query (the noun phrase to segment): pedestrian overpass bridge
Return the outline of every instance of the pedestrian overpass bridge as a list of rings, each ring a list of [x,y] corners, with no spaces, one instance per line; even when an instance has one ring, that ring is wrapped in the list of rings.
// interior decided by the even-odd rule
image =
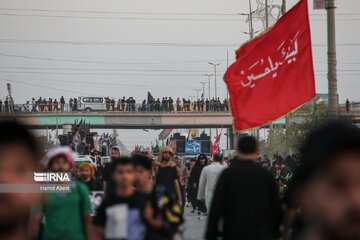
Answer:
[[[109,112],[97,113],[93,112],[89,113],[81,112],[71,112],[57,113],[54,112],[50,113],[44,113],[8,114],[0,114],[0,119],[10,119],[19,121],[32,129],[49,129],[62,128],[62,125],[68,123],[73,124],[82,121],[91,125],[91,128],[98,129],[153,129],[176,128],[228,128],[232,126],[232,118],[231,113],[227,112],[152,112]]]
[[[91,128],[96,129],[164,129],[169,128],[178,129],[201,128],[232,128],[233,119],[230,112],[93,112],[89,113],[83,112],[47,112],[43,113],[0,113],[0,120],[16,120],[32,129],[51,129],[62,128],[63,124],[73,124],[82,121],[91,125]],[[340,115],[351,115],[354,119],[354,123],[360,123],[360,112],[355,112],[351,113],[341,112]],[[272,122],[275,125],[285,125],[285,119]],[[296,119],[297,121],[301,121],[301,117]]]

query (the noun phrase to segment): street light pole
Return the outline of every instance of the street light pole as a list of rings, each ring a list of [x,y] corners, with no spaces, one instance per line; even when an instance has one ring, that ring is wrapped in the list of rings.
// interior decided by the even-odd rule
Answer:
[[[211,94],[210,81],[210,77],[214,75],[212,74],[203,74],[208,77],[208,92],[209,96],[208,94],[209,102],[211,98]]]
[[[215,84],[214,82],[215,86],[215,99],[217,99],[217,90],[216,75],[216,67],[220,65],[220,63],[217,64],[209,62],[210,65],[214,66],[214,76]]]
[[[197,95],[197,99],[199,99],[198,94],[200,90],[201,92],[201,89],[194,89],[192,90],[196,91]]]
[[[200,82],[202,85],[202,89],[203,91],[202,96],[203,96],[202,98],[204,101],[205,97],[205,92],[204,88],[205,90],[204,85],[207,83],[205,82]]]
[[[327,18],[328,40],[328,91],[329,97],[328,110],[329,118],[334,121],[337,117],[338,110],[337,87],[337,73],[336,66],[337,62],[336,55],[336,46],[335,23],[335,4],[334,0],[329,0],[326,2]]]
[[[209,93],[208,98],[209,102],[211,99],[211,94],[210,81],[210,77],[214,74],[203,74],[208,77],[208,92],[209,90],[208,95]],[[210,139],[212,142],[212,133],[211,128],[209,128]]]

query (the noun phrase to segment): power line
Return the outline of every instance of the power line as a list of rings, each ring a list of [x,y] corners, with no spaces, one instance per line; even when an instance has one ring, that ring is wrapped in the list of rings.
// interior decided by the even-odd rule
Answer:
[[[0,73],[4,73],[25,74],[39,74],[60,75],[89,75],[110,76],[164,76],[185,77],[199,77],[204,75],[202,74],[180,74],[162,73],[157,74],[129,73],[100,73],[80,72],[49,72],[29,71],[0,71]],[[219,76],[224,76],[222,75],[216,75]]]
[[[234,19],[227,19],[205,18],[169,18],[161,17],[163,18],[155,17],[140,17],[142,18],[136,17],[110,17],[88,16],[78,16],[56,15],[40,15],[24,14],[4,13],[0,13],[0,15],[4,16],[17,17],[31,17],[50,18],[54,18],[75,19],[102,19],[123,20],[138,20],[142,21],[146,20],[146,21],[150,20],[169,21],[238,21],[242,20],[240,18]]]
[[[1,70],[0,73],[22,74],[27,74],[58,75],[82,75],[103,76],[154,76],[158,77],[162,76],[169,77],[167,76],[178,77],[200,77],[204,75],[202,74],[188,74],[166,73],[157,73],[153,74],[147,73],[104,73],[82,72],[52,72],[30,71],[7,71]],[[360,73],[358,74],[350,73],[352,74],[340,74],[343,76],[356,76],[360,75]],[[324,72],[315,72],[316,75],[325,75],[328,73]],[[222,77],[224,73],[220,74],[217,74],[217,76]],[[355,71],[350,71],[353,72]]]
[[[20,58],[38,60],[52,61],[67,62],[88,63],[95,64],[109,64],[113,65],[117,64],[132,65],[145,65],[166,64],[172,64],[203,63],[207,63],[210,61],[221,62],[225,62],[226,60],[227,59],[207,60],[190,60],[176,61],[170,60],[142,62],[119,61],[99,61],[89,60],[67,59],[62,58],[46,57],[32,56],[26,55],[18,55],[14,54],[0,53],[0,56],[9,57]],[[356,65],[360,64],[360,62],[339,62],[338,65]],[[326,62],[320,62],[316,61],[313,63],[320,64],[329,64]]]
[[[128,11],[103,11],[95,10],[97,11],[91,10],[68,10],[50,9],[28,8],[0,8],[0,10],[11,11],[16,11],[39,12],[44,12],[67,13],[79,13],[102,14],[114,14],[137,15],[177,15],[192,16],[196,15],[211,16],[239,16],[239,14],[237,13],[195,13],[173,12],[150,12]],[[359,16],[360,14],[360,13],[336,13],[336,15],[341,16]],[[326,14],[320,14],[312,13],[309,15],[318,16],[326,16]]]
[[[53,44],[76,45],[94,45],[117,46],[123,46],[121,45],[130,46],[139,46],[170,47],[175,47],[173,46],[180,47],[239,47],[240,43],[235,44],[233,43],[223,43],[219,44],[215,43],[198,43],[164,42],[111,42],[89,41],[53,40],[31,39],[33,40],[25,39],[0,39],[0,42],[5,43],[13,43],[36,44]],[[360,43],[341,43],[336,46],[343,47],[360,46]],[[328,44],[313,44],[312,47],[326,47]]]
[[[171,12],[139,12],[119,11],[101,11],[81,10],[61,10],[41,9],[35,9],[15,8],[0,8],[0,10],[13,11],[22,11],[43,12],[47,12],[68,13],[76,13],[107,14],[116,14],[137,15],[183,15],[187,16],[200,15],[208,16],[212,15],[221,16],[235,16],[239,14],[235,13],[191,13]]]
[[[182,18],[160,17],[117,17],[95,16],[81,16],[59,15],[40,15],[28,14],[6,13],[0,13],[1,16],[18,17],[31,17],[48,18],[52,18],[75,19],[99,19],[122,20],[132,20],[147,21],[151,20],[160,21],[218,21],[223,22],[221,21],[231,22],[245,20],[240,18],[241,15],[238,15],[238,18],[231,19],[223,18]],[[360,18],[338,18],[335,20],[340,21],[356,21],[360,20]],[[327,19],[321,19],[311,18],[311,21],[324,21]]]
[[[131,71],[138,72],[182,72],[203,73],[209,71],[207,70],[198,70],[178,69],[179,70],[173,69],[112,69],[100,68],[102,69],[96,68],[59,68],[39,67],[24,67],[4,66],[0,66],[0,69],[6,69],[27,70],[43,70],[64,71],[65,70],[70,71],[112,71],[127,72]]]
[[[59,84],[63,84],[63,82],[71,83],[73,87],[74,86],[84,86],[97,89],[103,87],[117,87],[135,89],[144,89],[144,87],[146,87],[150,89],[153,88],[159,89],[161,88],[168,89],[169,87],[170,86],[158,85],[140,85],[142,86],[137,85],[125,84],[107,83],[103,83],[102,81],[98,83],[88,82],[81,82],[69,80],[61,80]],[[98,93],[80,92],[63,89],[52,87],[45,86],[44,84],[51,84],[51,86],[58,83],[54,83],[60,80],[48,80],[42,79],[50,82],[46,83],[37,81],[34,85],[34,79],[33,81],[32,79],[30,84],[27,80],[20,81],[22,80],[17,80],[1,77],[0,76],[0,80],[9,81],[27,85],[35,87],[39,87],[54,90],[65,92],[69,92],[79,94],[87,95],[89,94],[98,95]],[[184,87],[184,85],[178,86],[171,85],[171,87],[175,87],[178,89],[189,89],[189,87]]]
[[[135,89],[144,89],[144,87],[148,88],[165,89],[169,89],[169,86],[164,84],[158,85],[150,84],[152,85],[147,85],[139,84],[135,85],[127,84],[107,83],[99,82],[100,83],[88,82],[79,82],[77,81],[75,82],[71,80],[51,80],[51,82],[36,81],[32,80],[31,79],[32,84],[34,81],[35,83],[44,84],[49,84],[53,85],[56,84],[71,83],[72,86],[83,86],[90,87],[103,88],[107,88],[111,87],[112,88],[117,87]],[[171,87],[178,89],[189,89],[189,85],[188,87],[184,87],[184,85],[171,85]]]
[[[21,58],[29,59],[42,60],[50,61],[71,62],[86,63],[107,64],[120,64],[129,65],[136,64],[134,65],[142,64],[146,65],[163,64],[175,64],[196,63],[206,63],[210,60],[204,60],[174,61],[171,60],[167,61],[163,61],[155,62],[157,61],[145,62],[119,62],[113,61],[115,62],[107,61],[100,61],[86,60],[66,59],[61,58],[43,57],[34,56],[22,55],[8,54],[4,53],[0,53],[0,56],[8,57]],[[218,61],[227,61],[224,59],[222,60],[215,60]]]
[[[170,47],[174,46],[179,47],[239,47],[239,44],[227,44],[205,43],[182,43],[160,42],[106,42],[84,41],[80,41],[58,40],[38,40],[40,39],[35,40],[17,39],[0,39],[0,42],[7,43],[13,43],[36,44],[53,44],[76,45],[98,45],[115,46],[119,45],[130,46],[148,46],[161,47],[166,46]]]
[[[40,67],[29,67],[9,66],[0,66],[0,69],[5,69],[26,70],[42,70],[63,71],[104,71],[117,72],[115,71],[122,72],[181,72],[200,73],[204,73],[208,71],[209,70],[202,70],[180,69],[120,69],[98,68],[62,68]],[[360,69],[337,69],[338,72],[360,72]],[[322,70],[324,71],[319,71],[322,72],[326,72],[326,70]]]
[[[23,82],[11,79],[3,78],[5,77],[0,77],[0,80],[14,82],[21,84],[43,88],[54,90],[60,91],[63,92],[69,92],[77,94],[89,94],[89,92],[79,92],[66,89],[61,89],[52,87],[48,87],[41,85],[34,84],[25,82]],[[96,95],[97,94],[91,93],[92,94]]]

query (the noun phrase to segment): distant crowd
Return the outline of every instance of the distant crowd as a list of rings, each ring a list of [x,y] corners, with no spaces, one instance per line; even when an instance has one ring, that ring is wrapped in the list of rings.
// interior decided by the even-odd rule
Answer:
[[[70,98],[67,102],[62,95],[59,99],[55,98],[45,98],[39,97],[37,100],[33,98],[21,106],[17,105],[15,106],[15,111],[23,112],[63,112],[84,111],[88,108],[93,111],[101,110],[112,111],[122,111],[133,112],[137,111],[142,112],[173,112],[208,111],[216,112],[221,111],[229,111],[229,104],[227,98],[222,101],[219,98],[203,99],[203,98],[193,101],[189,99],[182,98],[182,101],[179,97],[176,100],[170,97],[156,98],[144,99],[141,104],[136,102],[136,100],[132,97],[126,98],[125,96],[117,101],[113,98],[106,97],[104,98],[91,98],[96,100],[87,103],[80,98]],[[10,109],[10,103],[7,98],[4,103],[0,100],[0,112],[10,112],[14,111]]]

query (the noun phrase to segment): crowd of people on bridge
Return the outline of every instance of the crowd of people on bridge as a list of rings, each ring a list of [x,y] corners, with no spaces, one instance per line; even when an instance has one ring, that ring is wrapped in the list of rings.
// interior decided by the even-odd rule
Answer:
[[[223,239],[317,239],[360,239],[360,130],[354,127],[336,123],[322,127],[310,134],[300,151],[300,155],[287,156],[284,160],[281,156],[273,156],[271,160],[266,156],[259,157],[260,151],[257,141],[251,136],[243,136],[238,140],[236,157],[230,160],[217,153],[210,159],[202,153],[187,164],[169,147],[163,147],[156,159],[151,159],[145,155],[135,154],[130,157],[122,156],[119,148],[115,146],[111,149],[111,163],[95,166],[91,163],[75,161],[77,155],[68,146],[55,148],[43,154],[35,138],[27,129],[15,122],[0,122],[0,173],[2,184],[12,184],[12,193],[2,193],[0,204],[0,239],[107,239],[132,239],[136,240],[155,239],[182,239],[184,208],[188,205],[201,216],[208,215],[204,239],[208,240]],[[60,179],[59,187],[68,187],[72,191],[40,193],[36,191],[28,195],[29,189],[22,188],[23,184],[33,184],[33,176],[28,176],[28,172],[73,173],[73,180]],[[90,195],[95,197],[92,203]]]
[[[4,103],[0,98],[0,113],[3,112],[7,113],[15,111],[14,110],[14,103],[12,99],[8,97],[7,96],[4,100]]]
[[[133,97],[126,98],[125,95],[123,98],[116,100],[113,98],[105,97],[99,102],[95,103],[95,112],[97,108],[113,112],[133,112],[137,111],[144,112],[188,112],[192,111],[203,112],[203,111],[210,112],[229,111],[229,104],[227,98],[222,101],[218,98],[204,99],[203,98],[192,101],[189,99],[181,98],[174,99],[170,97],[156,98],[149,98],[148,100],[144,99],[141,103],[137,103]],[[81,98],[70,98],[67,102],[62,95],[59,99],[55,98],[46,98],[40,97],[37,99],[33,98],[20,106],[15,110],[23,112],[30,112],[34,113],[41,112],[70,112],[83,111],[87,109],[87,105],[90,108],[94,106],[94,102],[90,104],[82,101]],[[10,112],[10,104],[8,100],[5,100],[4,105],[0,100],[0,111],[5,112]],[[104,108],[100,108],[100,104],[104,106]]]

